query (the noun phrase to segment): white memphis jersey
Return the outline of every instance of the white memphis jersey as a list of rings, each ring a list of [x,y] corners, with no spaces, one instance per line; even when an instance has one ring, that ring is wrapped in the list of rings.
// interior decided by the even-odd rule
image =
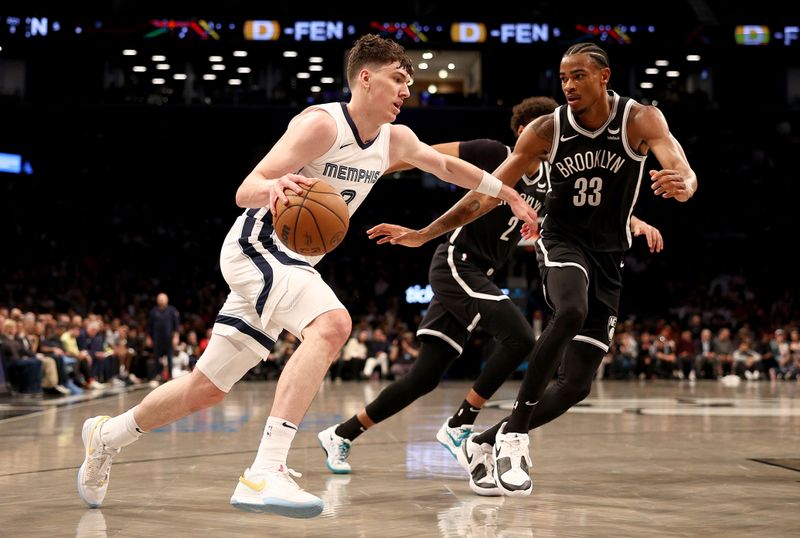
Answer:
[[[326,153],[304,166],[298,173],[303,176],[317,178],[327,182],[339,192],[347,203],[351,217],[366,198],[374,185],[389,166],[390,124],[384,124],[375,138],[365,144],[360,138],[354,123],[347,110],[346,103],[335,102],[311,107],[324,110],[333,117],[337,125],[337,136],[335,142]],[[262,246],[274,254],[278,254],[275,258],[282,260],[289,258],[284,264],[307,264],[312,266],[319,262],[323,256],[305,256],[291,251],[279,241],[272,225],[272,215],[268,208],[245,210],[243,217],[252,221],[244,225],[240,240]]]

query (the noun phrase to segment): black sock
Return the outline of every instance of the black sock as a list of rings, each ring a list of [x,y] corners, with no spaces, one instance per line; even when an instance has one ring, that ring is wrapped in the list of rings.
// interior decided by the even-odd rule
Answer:
[[[467,400],[464,400],[461,405],[458,411],[449,419],[448,426],[453,428],[465,425],[473,425],[481,409],[473,407]]]
[[[335,429],[334,433],[339,436],[352,441],[356,439],[359,435],[368,429],[358,420],[357,415],[353,415],[348,421],[342,423]]]
[[[473,437],[473,441],[479,444],[488,444],[494,447],[496,435],[502,425],[507,421],[509,417],[506,417],[494,426],[491,428],[481,433],[474,438]]]

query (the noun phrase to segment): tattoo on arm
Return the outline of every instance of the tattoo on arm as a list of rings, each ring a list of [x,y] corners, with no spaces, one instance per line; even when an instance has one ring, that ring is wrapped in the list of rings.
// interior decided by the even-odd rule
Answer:
[[[501,200],[473,192],[470,192],[446,212],[424,229],[424,232],[432,238],[437,237],[473,221],[486,213],[498,205]]]

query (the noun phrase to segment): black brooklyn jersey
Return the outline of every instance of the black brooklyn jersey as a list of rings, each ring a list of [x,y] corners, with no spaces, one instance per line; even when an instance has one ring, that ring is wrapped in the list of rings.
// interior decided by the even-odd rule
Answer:
[[[482,267],[495,268],[502,266],[510,256],[521,238],[520,230],[522,223],[513,213],[505,201],[501,205],[469,224],[458,228],[449,234],[448,241]],[[486,139],[480,139],[459,143],[459,153],[461,158],[491,173],[505,160],[509,153],[509,148],[498,141]],[[543,162],[534,178],[523,177],[515,187],[525,201],[540,213],[549,187],[548,166]]]
[[[573,239],[590,250],[601,252],[618,252],[627,250],[631,245],[630,218],[639,192],[645,157],[636,153],[628,144],[626,124],[634,101],[609,91],[612,98],[611,113],[606,123],[595,131],[589,131],[579,125],[568,106],[560,106],[554,113],[554,137],[549,159],[551,166],[550,177],[551,187],[545,203],[546,215],[542,227],[543,238],[553,234]]]

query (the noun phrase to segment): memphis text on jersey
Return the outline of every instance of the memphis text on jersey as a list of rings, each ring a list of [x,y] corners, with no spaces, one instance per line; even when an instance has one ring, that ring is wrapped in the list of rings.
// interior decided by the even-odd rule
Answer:
[[[354,182],[371,184],[376,182],[381,175],[381,171],[377,170],[367,170],[360,168],[334,164],[335,163],[325,163],[323,173],[327,177]]]
[[[596,168],[602,168],[607,169],[614,173],[618,172],[625,163],[627,158],[618,155],[617,153],[603,149],[599,150],[580,153],[565,157],[559,161],[554,163],[554,167],[566,178],[571,174],[580,173],[586,170]]]

